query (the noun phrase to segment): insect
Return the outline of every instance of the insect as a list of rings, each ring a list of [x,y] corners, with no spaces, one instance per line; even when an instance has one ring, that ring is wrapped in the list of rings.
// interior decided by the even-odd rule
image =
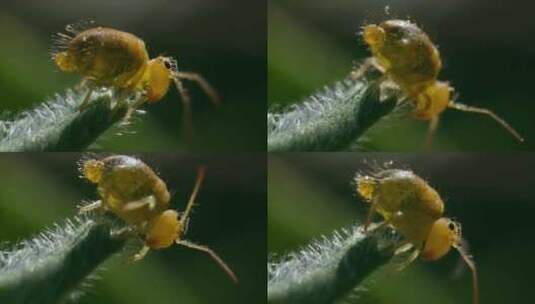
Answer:
[[[423,120],[430,121],[428,130],[427,143],[431,142],[439,122],[440,114],[448,108],[456,109],[461,111],[477,113],[488,115],[513,135],[520,143],[524,139],[504,120],[488,109],[469,106],[457,102],[452,99],[454,88],[447,82],[436,79],[442,67],[440,54],[437,48],[426,34],[415,24],[406,20],[388,20],[378,24],[370,24],[363,26],[362,35],[365,42],[369,47],[373,56],[367,59],[360,68],[352,73],[353,78],[359,78],[369,67],[374,67],[383,73],[380,82],[388,81],[399,87],[405,96],[401,101],[408,99],[414,103],[415,108],[413,113],[416,118]]]
[[[398,252],[413,250],[404,266],[409,265],[419,256],[426,260],[432,261],[437,260],[446,255],[452,247],[457,250],[472,272],[473,296],[473,304],[479,304],[479,292],[476,266],[465,247],[461,231],[461,224],[451,219],[443,217],[444,209],[444,204],[438,192],[434,189],[424,180],[409,170],[393,169],[384,169],[369,175],[357,174],[355,178],[357,191],[362,198],[371,204],[365,223],[365,231],[371,222],[372,216],[378,212],[384,219],[384,224],[392,227],[403,235],[405,239],[398,248]]]
[[[180,213],[170,208],[170,194],[164,181],[147,165],[140,160],[130,156],[119,155],[98,159],[91,159],[83,161],[81,169],[84,178],[97,185],[100,200],[80,208],[80,213],[92,211],[111,212],[124,221],[128,226],[118,234],[133,232],[139,236],[144,242],[143,248],[133,257],[133,261],[138,261],[144,258],[151,249],[161,249],[169,247],[175,243],[183,246],[202,251],[210,255],[229,276],[237,283],[237,278],[231,269],[216,253],[206,246],[196,244],[183,238],[194,202],[205,175],[205,167],[200,167],[195,185],[184,212]]]
[[[161,56],[150,59],[143,40],[129,33],[110,28],[100,27],[91,27],[94,22],[88,22],[77,25],[68,25],[65,30],[72,35],[58,33],[56,40],[56,49],[52,54],[54,62],[62,72],[81,74],[84,78],[83,83],[88,87],[88,91],[80,106],[80,110],[86,109],[95,88],[101,87],[112,87],[118,89],[124,95],[140,92],[141,96],[129,109],[129,113],[147,102],[156,103],[166,95],[172,80],[180,94],[184,108],[183,112],[184,126],[191,129],[191,100],[181,80],[196,81],[216,106],[220,103],[218,95],[213,87],[198,73],[178,71],[176,60],[171,57]],[[124,103],[127,98],[124,97],[119,100]]]

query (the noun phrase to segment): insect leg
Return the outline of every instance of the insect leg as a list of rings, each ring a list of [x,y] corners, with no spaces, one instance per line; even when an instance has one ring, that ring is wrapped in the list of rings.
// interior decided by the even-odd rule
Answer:
[[[134,112],[135,111],[148,101],[148,100],[145,95],[141,95],[138,99],[133,105],[128,107],[127,113],[125,115],[124,120],[125,122],[129,121],[130,118]]]
[[[111,237],[116,238],[123,238],[129,235],[135,234],[135,229],[134,231],[133,227],[127,226],[128,227],[123,227],[110,233]]]
[[[197,83],[206,94],[207,94],[211,101],[215,106],[220,106],[221,102],[220,98],[217,92],[209,83],[204,77],[197,73],[189,72],[174,72],[176,78],[189,80]]]
[[[212,250],[206,246],[196,244],[186,240],[184,240],[176,239],[176,244],[180,245],[197,250],[202,251],[210,255],[211,258],[224,270],[235,283],[238,283],[238,279],[234,273],[226,263]]]
[[[430,147],[431,145],[438,126],[440,119],[439,115],[436,115],[430,119],[427,135],[425,143],[425,147]]]
[[[89,104],[90,98],[94,90],[92,87],[89,87],[85,97],[84,98],[84,99],[80,105],[78,109],[80,111],[84,111],[82,110],[86,109]]]
[[[75,90],[83,90],[83,88],[85,88],[89,86],[91,82],[91,80],[87,78],[83,78],[81,82],[75,86]]]
[[[128,105],[128,101],[129,95],[132,93],[128,90],[123,88],[118,88],[120,89],[116,89],[115,94],[116,103],[114,109],[116,109],[127,106]]]
[[[420,253],[421,252],[413,247],[412,246],[413,250],[406,260],[404,261],[399,265],[396,268],[397,271],[402,271],[405,269],[417,259]],[[397,251],[396,252],[397,254]]]
[[[141,96],[132,106],[132,111],[136,110],[137,109],[147,102],[148,100],[145,96]]]
[[[132,263],[135,262],[142,260],[148,253],[150,251],[150,247],[144,245],[142,249],[130,259]]]
[[[186,224],[189,217],[189,215],[193,207],[197,194],[204,179],[205,175],[205,168],[206,167],[202,166],[198,168],[196,182],[193,190],[188,201],[186,208],[181,217],[180,220],[181,227],[185,227]]]
[[[102,201],[100,200],[94,202],[83,206],[79,206],[79,214],[87,213],[88,212],[99,209],[103,207]]]
[[[516,130],[511,127],[507,122],[498,116],[493,112],[489,110],[484,108],[480,108],[469,106],[459,103],[454,102],[450,102],[448,105],[449,108],[457,109],[458,110],[467,112],[478,113],[487,115],[491,117],[511,134],[519,141],[522,142],[524,141],[523,137],[519,135]]]
[[[156,207],[157,201],[156,203],[156,198],[152,195],[150,195],[135,201],[131,201],[123,205],[124,206],[120,209],[123,211],[129,212],[143,208],[147,208],[152,211]]]
[[[188,93],[179,77],[175,74],[173,80],[178,91],[181,96],[181,100],[183,105],[183,124],[184,134],[189,137],[192,133],[192,126],[191,99]]]
[[[406,253],[408,251],[414,248],[414,245],[407,241],[404,241],[400,243],[399,244],[395,251],[395,255]]]
[[[456,248],[459,253],[470,269],[472,274],[472,281],[473,295],[472,299],[473,304],[478,304],[479,302],[479,295],[478,280],[477,269],[475,263],[470,255],[467,250],[463,247],[461,243],[459,244],[453,244],[453,247]]]
[[[369,69],[373,67],[380,71],[380,72],[384,74],[385,73],[385,69],[378,64],[374,57],[368,57],[370,58],[365,59],[363,63],[359,66],[354,68],[353,71],[351,71],[350,75],[351,79],[356,80],[362,77],[367,73]]]
[[[184,79],[196,82],[206,94],[207,94],[214,105],[217,106],[221,103],[218,95],[216,91],[200,74],[189,72],[183,72],[173,71],[172,77],[179,92],[182,98],[182,102],[184,106],[183,119],[184,133],[188,136],[192,135],[191,104],[191,100],[187,91],[184,87],[181,80]]]
[[[377,196],[374,196],[371,202],[371,205],[365,220],[364,227],[364,231],[367,232],[368,230],[369,225],[371,224],[372,218],[375,213],[378,202],[378,200]]]

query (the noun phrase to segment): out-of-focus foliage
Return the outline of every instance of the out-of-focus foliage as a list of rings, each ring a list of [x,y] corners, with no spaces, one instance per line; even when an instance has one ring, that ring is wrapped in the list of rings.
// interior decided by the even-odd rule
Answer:
[[[167,184],[173,195],[172,207],[182,211],[194,184],[197,165],[205,164],[207,168],[206,180],[199,194],[185,237],[190,240],[210,246],[233,268],[241,282],[236,286],[217,265],[206,254],[175,245],[165,250],[151,252],[143,261],[130,266],[126,263],[129,256],[135,253],[139,248],[132,245],[121,255],[112,260],[99,275],[101,279],[92,282],[87,295],[83,297],[80,303],[250,303],[261,303],[266,298],[266,257],[265,158],[261,156],[202,155],[193,157],[180,154],[158,153],[138,156],[157,171]],[[42,229],[77,213],[76,205],[85,200],[93,200],[97,198],[95,186],[79,178],[77,162],[83,155],[74,153],[0,154],[0,171],[7,174],[0,188],[0,242],[15,242],[29,237]]]
[[[0,5],[0,34],[2,38],[0,53],[0,111],[21,111],[45,100],[56,93],[62,93],[79,82],[81,77],[60,72],[50,60],[51,36],[57,32],[63,32],[66,25],[85,19],[94,19],[98,25],[107,26],[134,33],[145,41],[151,57],[163,54],[177,58],[180,70],[200,72],[220,92],[224,105],[216,110],[195,83],[184,83],[192,95],[193,121],[195,132],[191,143],[186,143],[181,132],[182,109],[179,95],[173,87],[161,102],[143,107],[148,113],[130,129],[136,134],[125,134],[119,137],[109,134],[99,140],[96,147],[106,150],[156,151],[173,149],[186,150],[231,150],[257,151],[265,148],[266,35],[265,22],[265,6],[260,2],[236,0],[222,2],[213,0],[193,1],[170,1],[166,0],[150,1],[96,1],[3,1]]]
[[[481,303],[527,303],[531,301],[531,277],[535,269],[532,218],[535,208],[535,172],[535,157],[525,154],[443,154],[425,155],[375,154],[337,153],[302,153],[270,156],[268,167],[268,253],[283,253],[295,250],[320,236],[362,220],[366,214],[368,205],[356,196],[352,180],[356,171],[370,169],[363,161],[382,163],[392,159],[398,167],[409,168],[425,179],[440,193],[446,204],[445,215],[461,222],[463,235],[468,242],[479,270]],[[471,303],[471,275],[455,251],[435,262],[426,262],[418,260],[401,273],[390,272],[375,282],[366,296],[360,303],[378,304],[413,303]]]
[[[370,55],[359,34],[361,25],[397,18],[410,18],[423,28],[440,48],[444,67],[438,79],[450,81],[459,94],[458,101],[470,105],[489,108],[504,118],[525,137],[526,143],[520,144],[490,118],[480,115],[449,110],[443,114],[433,146],[434,150],[532,150],[535,146],[535,126],[532,122],[532,115],[535,111],[532,88],[532,72],[535,68],[535,39],[532,34],[535,29],[535,21],[529,14],[534,8],[530,2],[514,1],[514,5],[506,5],[500,1],[407,1],[297,0],[293,1],[271,0],[268,7],[268,104],[272,106],[297,102],[324,86],[344,78],[355,65]],[[375,150],[398,151],[422,150],[427,127],[425,123],[407,117],[390,121],[370,134],[369,148]]]

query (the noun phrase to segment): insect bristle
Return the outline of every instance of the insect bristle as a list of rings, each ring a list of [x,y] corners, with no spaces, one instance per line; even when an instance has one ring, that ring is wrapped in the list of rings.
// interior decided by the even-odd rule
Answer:
[[[53,35],[52,36],[52,46],[50,52],[53,59],[58,53],[66,50],[71,40],[75,37],[81,32],[95,26],[95,21],[90,19],[86,19],[67,25],[65,28],[66,33],[59,32]]]
[[[95,27],[96,22],[92,19],[84,19],[77,21],[77,22],[66,25],[65,30],[75,36],[79,34],[79,33],[91,28]]]
[[[70,41],[74,38],[64,33],[59,32],[53,35],[52,36],[52,46],[50,50],[51,55],[53,59],[57,54],[66,50],[70,42]]]
[[[76,163],[77,168],[79,173],[80,173],[79,177],[83,179],[85,179],[84,173],[84,165],[87,161],[92,160],[99,159],[98,155],[97,154],[92,152],[87,152],[89,153],[84,153],[81,157]]]
[[[378,177],[380,174],[382,172],[389,169],[392,169],[395,165],[394,161],[390,160],[391,161],[385,161],[383,162],[376,159],[370,160],[365,158],[363,162],[365,166],[367,168],[362,171],[366,173],[366,174],[374,177]]]

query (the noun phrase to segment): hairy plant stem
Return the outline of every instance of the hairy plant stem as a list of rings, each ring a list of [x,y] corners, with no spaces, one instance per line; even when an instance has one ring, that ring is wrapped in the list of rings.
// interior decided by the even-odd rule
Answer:
[[[306,304],[325,304],[334,302],[341,299],[360,284],[364,280],[382,266],[387,264],[394,254],[396,242],[385,234],[385,230],[379,228],[373,232],[363,233],[362,226],[355,229],[342,231],[313,244],[297,253],[291,253],[280,261],[268,264],[268,303],[273,304]]]
[[[112,107],[111,105],[117,103],[116,98],[109,92],[95,92],[90,100],[89,106],[80,112],[79,107],[87,92],[81,90],[69,90],[62,95],[57,94],[54,98],[30,110],[23,112],[8,120],[0,121],[0,152],[52,151],[77,151],[84,150],[97,139],[100,135],[125,118],[127,106]]]
[[[280,113],[268,113],[268,151],[330,151],[346,149],[373,125],[393,111],[398,99],[395,93],[382,100],[380,95],[376,76],[372,74],[372,81],[365,77],[354,79],[350,76],[345,79],[314,94],[303,101]]]
[[[119,251],[125,244],[125,240],[111,237],[111,224],[84,216],[74,218],[41,233],[33,239],[23,241],[13,248],[0,251],[0,303],[21,304],[28,304],[32,303],[47,304],[58,303],[67,299],[92,272],[108,258]]]

